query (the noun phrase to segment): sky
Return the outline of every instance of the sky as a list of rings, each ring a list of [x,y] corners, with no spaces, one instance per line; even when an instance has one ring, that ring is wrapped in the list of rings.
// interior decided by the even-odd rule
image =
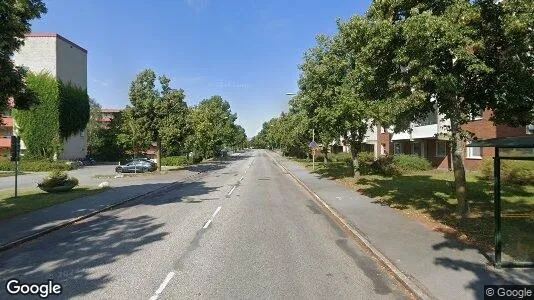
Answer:
[[[220,95],[230,103],[232,111],[238,115],[237,123],[244,127],[249,138],[258,133],[263,123],[287,110],[289,97],[285,93],[298,91],[299,66],[302,62],[305,51],[315,45],[315,37],[319,34],[333,35],[336,31],[336,18],[346,20],[355,14],[364,14],[372,0],[290,0],[93,0],[89,1],[45,0],[49,12],[39,19],[32,22],[32,32],[57,33],[88,50],[88,94],[105,108],[122,108],[129,104],[128,93],[130,83],[140,71],[149,67],[159,75],[167,75],[171,80],[171,87],[185,89],[186,101],[190,106],[214,95]]]

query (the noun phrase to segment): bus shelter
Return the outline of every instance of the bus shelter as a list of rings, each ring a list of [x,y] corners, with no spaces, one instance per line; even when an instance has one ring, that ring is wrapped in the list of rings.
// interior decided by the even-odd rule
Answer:
[[[501,195],[501,160],[513,160],[534,161],[534,156],[501,156],[499,152],[500,149],[507,149],[534,148],[534,136],[523,136],[519,137],[511,137],[497,138],[482,140],[475,140],[466,147],[495,147],[494,166],[494,231],[495,253],[495,263],[496,267],[510,268],[519,267],[534,267],[534,261],[502,261],[502,226],[501,222],[502,218],[501,208],[502,210]]]

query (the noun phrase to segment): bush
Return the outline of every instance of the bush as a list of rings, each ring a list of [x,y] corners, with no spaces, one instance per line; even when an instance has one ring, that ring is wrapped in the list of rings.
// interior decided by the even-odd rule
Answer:
[[[358,152],[358,157],[359,171],[363,174],[369,174],[373,173],[373,164],[375,160],[374,157],[374,153],[370,152],[360,152],[359,154]],[[352,158],[349,163],[352,164]]]
[[[188,158],[185,156],[168,156],[170,157],[166,157],[162,158],[161,165],[168,166],[180,166],[187,165],[188,163]]]
[[[54,171],[53,171],[45,178],[39,183],[38,184],[39,187],[46,188],[51,188],[65,186],[74,185],[72,186],[77,186],[79,183],[78,179],[77,179],[73,177],[69,177],[67,173],[63,171],[56,170]]]
[[[330,157],[333,162],[344,162],[352,165],[352,157],[351,153],[347,152],[340,152],[342,153],[331,154]]]
[[[432,169],[430,162],[424,158],[418,156],[412,155],[406,155],[402,155],[386,156],[382,156],[378,159],[372,164],[372,168],[374,172],[387,176],[396,176],[416,171],[421,171],[428,170]]]
[[[501,181],[516,184],[534,184],[534,161],[521,161],[505,160],[501,160]],[[493,159],[485,158],[487,159],[483,159],[480,170],[483,178],[489,180],[493,180]]]
[[[39,160],[35,159],[30,159],[22,158],[19,162],[19,171],[36,172],[44,172],[48,171],[61,170],[65,171],[72,170],[77,168],[76,164],[69,164],[68,162],[60,160],[56,161],[52,161],[44,159]],[[0,158],[0,171],[14,171],[15,169],[14,162],[12,162],[7,158]]]
[[[393,156],[382,156],[380,157],[374,161],[372,167],[373,172],[386,176],[395,176],[400,175],[402,174],[402,170],[395,165],[393,160]]]
[[[397,155],[393,156],[393,163],[404,173],[415,171],[420,171],[429,170],[433,168],[430,162],[424,158],[414,155],[407,155],[401,154],[403,155]]]

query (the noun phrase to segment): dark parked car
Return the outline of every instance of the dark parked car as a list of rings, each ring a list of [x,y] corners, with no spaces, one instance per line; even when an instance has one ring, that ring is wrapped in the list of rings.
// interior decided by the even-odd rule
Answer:
[[[148,161],[141,159],[137,159],[131,161],[124,165],[117,166],[115,170],[116,172],[121,173],[142,173],[146,172],[153,171],[157,168]]]

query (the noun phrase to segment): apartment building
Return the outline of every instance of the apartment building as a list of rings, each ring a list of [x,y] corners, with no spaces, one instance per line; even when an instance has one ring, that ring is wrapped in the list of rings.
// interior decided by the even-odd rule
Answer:
[[[438,113],[429,113],[425,119],[416,122],[412,122],[409,130],[398,133],[394,133],[393,127],[387,128],[380,126],[370,126],[365,136],[361,151],[373,152],[376,158],[385,155],[411,154],[423,157],[430,161],[433,166],[440,169],[452,169],[452,159],[448,131],[451,122]],[[472,133],[474,138],[479,139],[520,136],[534,134],[534,125],[523,127],[513,127],[502,125],[495,126],[491,120],[492,110],[485,110],[479,115],[473,117],[471,121],[461,127]],[[471,170],[478,169],[482,159],[486,157],[490,158],[494,156],[494,149],[490,147],[483,148],[475,147],[466,147],[464,155],[466,169]],[[342,137],[340,146],[336,143],[332,143],[332,152],[350,152],[350,146],[344,142]]]
[[[43,34],[35,33],[25,35],[25,43],[18,52],[14,54],[13,59],[16,65],[21,65],[26,67],[33,72],[47,72],[54,76],[58,79],[65,83],[69,82],[83,89],[87,89],[87,50],[70,41],[57,33],[47,33]],[[68,138],[63,145],[63,152],[59,154],[59,158],[64,159],[73,159],[85,157],[87,153],[87,136],[85,130],[84,131]],[[5,153],[6,149],[5,144],[12,134],[16,134],[17,130],[16,122],[9,115],[9,111],[3,115],[3,121],[2,131],[3,137],[0,141],[0,153]],[[21,150],[25,150],[24,141],[21,141]],[[9,152],[10,143],[6,150]]]
[[[444,120],[443,116],[436,114],[429,114],[426,119],[420,122],[415,122],[411,124],[411,130],[399,133],[395,133],[389,128],[380,127],[377,139],[380,146],[380,155],[393,154],[411,154],[423,157],[430,161],[434,167],[441,169],[452,169],[452,159],[450,151],[450,145],[447,128],[450,124],[450,120]],[[472,133],[474,138],[479,139],[485,139],[502,137],[521,136],[530,134],[534,134],[534,126],[520,127],[511,127],[503,125],[499,125],[495,126],[491,120],[492,114],[492,110],[485,110],[479,116],[474,116],[472,120],[461,128]],[[478,169],[482,159],[486,157],[490,158],[494,156],[494,149],[490,147],[483,148],[475,147],[467,147],[464,154],[466,169],[471,170]]]

